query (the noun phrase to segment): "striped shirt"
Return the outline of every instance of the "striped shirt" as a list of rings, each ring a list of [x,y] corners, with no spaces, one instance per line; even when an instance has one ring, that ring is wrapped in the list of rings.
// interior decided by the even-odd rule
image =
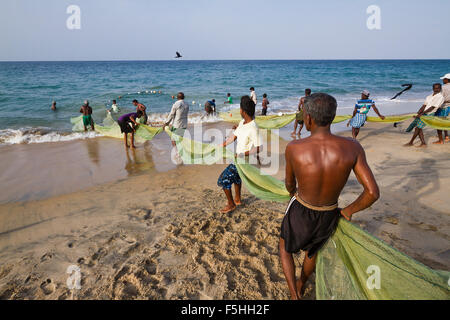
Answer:
[[[355,105],[355,107],[357,111],[357,113],[363,114],[367,114],[370,110],[370,108],[376,103],[372,100],[368,99],[360,99],[362,100],[358,100],[358,101]]]

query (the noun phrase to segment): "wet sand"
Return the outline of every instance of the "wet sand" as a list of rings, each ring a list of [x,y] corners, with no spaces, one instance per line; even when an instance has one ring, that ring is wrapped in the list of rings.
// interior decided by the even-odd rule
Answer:
[[[9,299],[289,299],[288,290],[278,258],[278,236],[286,204],[258,200],[243,188],[244,204],[231,214],[220,214],[219,209],[225,205],[225,197],[216,184],[218,176],[226,165],[199,166],[195,165],[162,168],[164,163],[157,137],[154,143],[136,152],[142,155],[143,171],[139,165],[124,168],[127,160],[121,141],[105,138],[73,142],[73,151],[61,153],[63,146],[45,147],[46,152],[35,158],[34,167],[20,171],[25,177],[1,174],[3,191],[12,180],[34,192],[17,198],[23,201],[0,204],[0,298]],[[394,129],[392,125],[369,123],[361,131],[359,138],[381,189],[381,197],[371,208],[354,216],[353,222],[403,252],[433,268],[449,270],[450,258],[450,143],[443,146],[430,144],[426,149],[401,147],[412,135],[402,132],[409,122]],[[45,188],[45,176],[58,177],[62,174],[76,184],[87,183],[77,189],[55,193],[53,186]],[[352,174],[340,199],[340,206],[345,206],[355,199],[363,189]],[[67,267],[77,265],[81,270],[81,290],[67,289]],[[313,276],[307,285],[306,299],[315,299]],[[27,170],[42,172],[38,180],[26,183]],[[280,153],[280,169],[276,176],[282,179],[284,175],[284,155]],[[435,130],[425,129],[428,142],[435,141]],[[24,167],[30,166],[26,150],[22,150]],[[49,158],[58,169],[55,174],[46,164]],[[1,152],[0,160],[3,168],[8,152]],[[303,256],[299,254],[295,258],[297,265],[301,265]],[[293,129],[290,125],[279,135],[284,136]],[[85,167],[80,165],[77,156],[86,159]],[[64,157],[73,158],[74,162],[57,161]],[[283,151],[286,142],[281,140],[280,145]],[[39,194],[40,190],[47,194],[43,197]],[[120,171],[112,176],[111,170]]]

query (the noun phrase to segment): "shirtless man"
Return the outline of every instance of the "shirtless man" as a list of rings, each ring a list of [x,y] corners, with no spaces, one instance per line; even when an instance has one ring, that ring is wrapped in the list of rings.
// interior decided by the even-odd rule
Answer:
[[[305,283],[315,268],[315,263],[318,250],[322,247],[333,233],[341,216],[350,221],[353,214],[369,207],[379,198],[379,190],[374,177],[366,161],[365,152],[359,143],[352,139],[333,135],[330,131],[330,126],[336,114],[337,102],[332,96],[322,93],[316,93],[304,99],[304,122],[307,130],[311,132],[311,136],[307,138],[290,142],[286,149],[285,155],[286,161],[286,177],[285,184],[292,197],[282,223],[279,247],[280,251],[280,258],[292,299],[299,299],[303,293]],[[353,203],[342,209],[338,208],[337,202],[340,194],[345,185],[352,170],[364,188],[363,192]],[[300,277],[296,282],[295,275],[295,267],[292,254],[303,249],[306,253]]]
[[[92,130],[94,131],[94,122],[92,118],[92,109],[89,105],[89,101],[87,100],[85,100],[83,105],[80,109],[80,113],[84,114],[83,115],[83,121],[84,129],[85,133],[87,130],[87,126],[90,125]]]
[[[136,108],[136,112],[141,111],[142,113],[141,122],[139,123],[147,124],[148,118],[148,117],[146,113],[146,106],[141,103],[139,103],[135,98],[132,102],[133,104]]]
[[[303,113],[304,105],[304,100],[306,97],[311,95],[311,89],[307,88],[306,90],[305,88],[305,96],[301,97],[299,103],[298,107],[298,111],[296,119],[294,125],[294,130],[291,135],[294,136],[296,135],[297,125],[300,124],[298,135],[300,135],[304,125],[303,116],[302,111]]]

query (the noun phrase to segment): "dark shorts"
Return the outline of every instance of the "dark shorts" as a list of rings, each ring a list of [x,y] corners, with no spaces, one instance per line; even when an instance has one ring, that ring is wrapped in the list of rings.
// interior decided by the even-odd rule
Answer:
[[[140,121],[140,123],[145,124],[147,124],[148,120],[148,117],[146,113],[145,113],[141,116]]]
[[[231,189],[232,184],[241,184],[242,182],[240,178],[236,167],[234,164],[230,164],[221,174],[219,177],[217,184],[224,189]]]
[[[267,107],[263,107],[262,110],[262,114],[263,116],[267,115]]]
[[[296,253],[302,250],[308,252],[308,257],[311,259],[333,234],[337,226],[340,216],[340,209],[338,208],[328,211],[318,211],[307,208],[301,204],[293,197],[289,203],[281,227],[281,232],[280,237],[284,239],[285,243],[285,251],[292,253]]]
[[[130,133],[134,132],[131,126],[130,127],[131,122],[129,121],[118,121],[118,124],[120,128],[122,133]]]

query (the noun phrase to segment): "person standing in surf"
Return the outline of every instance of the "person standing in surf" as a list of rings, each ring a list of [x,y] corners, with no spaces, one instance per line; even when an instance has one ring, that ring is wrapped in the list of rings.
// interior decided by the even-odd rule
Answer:
[[[141,111],[142,115],[142,119],[140,119],[140,123],[145,124],[147,124],[148,118],[146,111],[146,106],[141,103],[137,102],[139,101],[135,99],[132,102],[133,104],[136,108],[136,112]]]
[[[300,299],[303,294],[306,281],[315,269],[317,253],[333,234],[341,216],[350,221],[353,214],[369,207],[379,198],[379,190],[371,170],[366,160],[364,149],[356,140],[333,135],[329,129],[336,114],[337,103],[334,97],[324,93],[316,93],[304,99],[304,122],[307,130],[311,132],[311,136],[304,139],[294,140],[289,143],[285,151],[286,165],[286,172],[285,185],[291,196],[281,227],[279,246],[281,263],[292,299]],[[349,205],[342,209],[338,208],[338,200],[352,170],[364,189],[360,196]],[[292,254],[301,250],[306,252],[299,280],[295,280],[295,267]]]
[[[384,121],[385,117],[379,113],[374,101],[369,99],[370,93],[368,90],[364,90],[361,94],[361,99],[356,102],[352,117],[352,118],[346,126],[350,125],[352,128],[352,136],[355,140],[358,135],[361,127],[365,124],[370,108],[373,108],[377,115]]]
[[[302,129],[304,125],[303,117],[304,101],[305,97],[307,97],[311,95],[311,89],[307,88],[306,90],[305,88],[305,96],[301,97],[299,103],[298,107],[298,111],[296,114],[296,119],[294,125],[294,129],[291,135],[294,136],[296,135],[297,127],[298,124],[300,124],[300,126],[298,134],[300,137]]]
[[[262,107],[262,114],[263,116],[267,115],[267,110],[268,106],[270,103],[268,99],[267,98],[267,94],[265,93],[263,94]]]
[[[87,127],[90,125],[93,132],[95,130],[94,126],[94,122],[92,116],[92,109],[89,105],[89,101],[87,100],[85,100],[83,105],[80,109],[80,113],[84,114],[83,115],[82,119],[83,121],[84,131],[87,132]]]
[[[253,102],[254,102],[255,106],[257,105],[257,97],[254,87],[250,87],[250,97]]]
[[[227,93],[227,101],[224,102],[224,104],[233,104],[233,100],[230,93]]]

